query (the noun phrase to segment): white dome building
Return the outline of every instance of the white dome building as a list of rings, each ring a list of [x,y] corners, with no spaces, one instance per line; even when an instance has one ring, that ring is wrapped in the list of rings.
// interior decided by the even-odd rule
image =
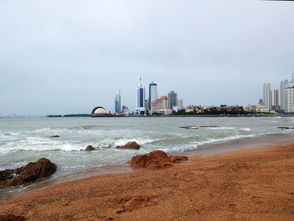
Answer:
[[[100,106],[96,107],[92,110],[92,115],[98,115],[99,116],[104,115],[108,115],[109,114],[107,110],[104,108]]]

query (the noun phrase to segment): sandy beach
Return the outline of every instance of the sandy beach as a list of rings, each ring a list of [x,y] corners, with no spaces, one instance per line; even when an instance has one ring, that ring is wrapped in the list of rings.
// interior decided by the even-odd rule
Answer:
[[[0,215],[11,214],[24,216],[28,220],[294,220],[294,166],[294,143],[289,144],[279,145],[254,149],[242,150],[206,157],[194,156],[186,163],[176,165],[168,169],[153,171],[142,170],[129,173],[102,175],[52,185],[46,188],[34,191],[0,204]]]

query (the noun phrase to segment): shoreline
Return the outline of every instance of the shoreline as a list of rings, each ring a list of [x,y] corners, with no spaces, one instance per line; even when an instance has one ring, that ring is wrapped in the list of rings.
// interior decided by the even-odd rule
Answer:
[[[294,220],[294,203],[293,199],[294,191],[294,172],[293,168],[294,158],[294,143],[289,143],[281,145],[273,144],[262,148],[244,149],[206,157],[193,156],[187,163],[179,164],[167,169],[154,171],[138,170],[132,173],[110,174],[71,181],[52,185],[44,189],[37,190],[0,204],[0,215],[10,213],[23,216],[30,220],[173,220],[177,219],[192,220]]]
[[[267,147],[280,145],[294,143],[294,137],[292,132],[288,134],[274,134],[258,136],[258,137],[243,138],[226,142],[217,143],[211,144],[205,144],[196,149],[181,152],[179,151],[169,153],[171,154],[188,156],[189,158],[198,157],[206,157],[233,152],[241,150],[254,149],[261,148],[267,146]],[[97,176],[100,176],[112,174],[128,173],[137,172],[133,169],[125,162],[124,164],[113,165],[109,166],[104,166],[100,168],[95,168],[86,170],[78,173],[63,177],[59,177],[54,179],[45,179],[38,182],[33,183],[24,187],[14,187],[0,190],[0,204],[10,200],[21,196],[25,194],[30,194],[31,192],[44,189],[53,185],[79,180],[85,179]]]
[[[257,137],[247,138],[243,138],[236,140],[229,141],[224,143],[207,144],[203,145],[198,148],[193,150],[189,150],[182,152],[173,152],[170,154],[176,154],[191,157],[199,156],[206,157],[240,150],[262,148],[260,147],[269,146],[280,145],[284,143],[294,143],[294,138],[293,134],[272,134],[270,135],[264,135]],[[44,189],[53,185],[78,180],[84,179],[97,176],[101,176],[109,174],[129,173],[136,172],[128,165],[126,161],[124,164],[108,166],[103,166],[105,167],[91,169],[64,177],[60,177],[53,179],[45,179],[38,182],[33,183],[24,187],[14,187],[6,189],[0,190],[0,203],[4,203],[9,200],[19,197],[25,194],[28,194],[34,191]]]

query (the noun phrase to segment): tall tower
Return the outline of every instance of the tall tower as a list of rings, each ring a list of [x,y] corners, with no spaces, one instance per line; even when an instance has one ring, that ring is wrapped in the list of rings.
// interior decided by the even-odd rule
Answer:
[[[115,97],[115,112],[117,113],[121,112],[121,98],[120,89],[119,92]]]
[[[292,73],[292,80],[286,85],[285,94],[285,112],[290,113],[294,113],[294,76]]]
[[[140,108],[144,108],[145,94],[145,88],[144,88],[142,83],[142,79],[140,77],[140,82],[137,89],[136,105],[136,107],[142,109]]]
[[[156,100],[157,98],[158,100],[158,91],[157,84],[152,81],[149,85],[149,101],[148,101],[149,103],[148,108],[149,106],[149,110],[151,110],[151,105],[152,101]]]
[[[285,110],[286,98],[286,89],[288,84],[288,80],[283,80],[285,81],[281,81],[280,86],[280,106],[281,110]]]
[[[277,107],[279,106],[279,93],[278,89],[275,89],[274,92],[274,106]]]
[[[271,84],[269,83],[265,83],[263,86],[263,100],[267,108],[267,109],[271,110],[272,106],[272,97]]]
[[[169,109],[173,109],[174,106],[177,106],[177,93],[173,92],[175,91],[170,91],[168,94],[168,107]]]

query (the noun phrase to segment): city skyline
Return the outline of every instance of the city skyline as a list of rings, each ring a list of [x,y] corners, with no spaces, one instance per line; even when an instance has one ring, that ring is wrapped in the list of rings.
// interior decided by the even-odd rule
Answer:
[[[288,78],[289,73],[293,72],[294,29],[288,28],[294,26],[293,2],[283,2],[283,3],[259,1],[228,1],[226,5],[221,2],[197,2],[189,0],[184,3],[177,1],[123,1],[119,3],[111,1],[89,1],[85,2],[71,1],[54,1],[38,2],[30,1],[16,3],[5,1],[0,2],[0,11],[2,19],[0,23],[0,76],[0,115],[36,115],[78,113],[89,113],[93,107],[100,105],[113,112],[114,108],[113,98],[120,87],[123,104],[134,110],[136,97],[134,89],[141,74],[145,83],[153,81],[160,85],[160,94],[166,94],[171,90],[178,92],[186,104],[216,105],[225,104],[231,105],[256,104],[262,93],[260,86],[265,82],[273,82],[272,89],[279,88],[279,80]]]

